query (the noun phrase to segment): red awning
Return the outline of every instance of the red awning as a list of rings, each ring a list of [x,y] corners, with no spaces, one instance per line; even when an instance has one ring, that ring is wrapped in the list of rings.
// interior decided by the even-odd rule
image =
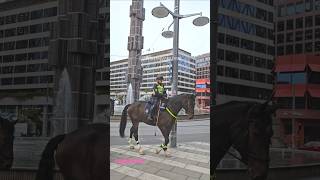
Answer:
[[[308,87],[308,91],[310,95],[310,96],[320,98],[320,86],[318,85],[316,85],[312,86],[314,85],[309,85]]]
[[[306,89],[304,85],[295,85],[293,90],[291,85],[278,85],[275,89],[275,93],[274,97],[292,97],[294,95],[296,97],[304,97],[304,96]]]
[[[304,71],[306,66],[305,64],[293,64],[289,65],[277,65],[275,68],[274,72],[295,72]]]
[[[316,72],[320,72],[320,64],[309,64],[309,66],[311,70]]]

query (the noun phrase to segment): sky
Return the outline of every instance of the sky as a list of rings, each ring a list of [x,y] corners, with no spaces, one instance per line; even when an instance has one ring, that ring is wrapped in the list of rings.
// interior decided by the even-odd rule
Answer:
[[[164,18],[156,18],[151,13],[152,9],[160,5],[160,2],[172,11],[174,6],[174,0],[144,0],[145,15],[145,19],[143,22],[143,27],[142,34],[144,37],[144,44],[142,54],[145,54],[172,48],[173,44],[173,38],[168,39],[161,36],[163,28],[166,30],[173,21],[171,14]],[[110,0],[110,60],[113,61],[128,58],[127,41],[128,41],[130,21],[129,12],[129,8],[132,3],[131,0]],[[194,56],[210,52],[210,24],[200,27],[194,26],[192,22],[197,16],[180,19],[179,30],[179,48],[190,52],[192,56]],[[180,0],[180,14],[184,15],[202,12],[202,15],[210,18],[210,0]],[[170,29],[173,30],[173,24]]]

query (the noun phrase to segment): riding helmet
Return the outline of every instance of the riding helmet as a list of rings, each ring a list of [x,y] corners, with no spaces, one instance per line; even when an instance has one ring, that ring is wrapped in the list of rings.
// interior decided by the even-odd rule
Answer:
[[[158,75],[156,78],[156,80],[163,80],[164,79],[162,75]]]

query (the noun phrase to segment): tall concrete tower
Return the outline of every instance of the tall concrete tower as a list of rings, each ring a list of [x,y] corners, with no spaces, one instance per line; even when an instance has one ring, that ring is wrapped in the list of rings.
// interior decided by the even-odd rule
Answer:
[[[51,120],[53,135],[56,135],[72,131],[93,121],[95,93],[95,77],[96,69],[103,68],[105,31],[105,20],[98,17],[99,5],[99,0],[58,0],[59,13],[58,17],[58,21],[52,24],[51,33],[51,37],[49,49],[49,64],[52,65],[56,73],[55,81],[54,102],[54,116]]]
[[[131,19],[130,28],[130,34],[128,38],[128,43],[127,48],[129,52],[128,63],[127,86],[128,88],[130,83],[132,86],[133,95],[134,101],[137,101],[139,97],[140,85],[142,78],[141,58],[141,54],[143,47],[143,35],[142,37],[143,22],[145,18],[145,10],[143,7],[143,0],[132,0],[132,4],[130,7],[130,15],[129,15]]]

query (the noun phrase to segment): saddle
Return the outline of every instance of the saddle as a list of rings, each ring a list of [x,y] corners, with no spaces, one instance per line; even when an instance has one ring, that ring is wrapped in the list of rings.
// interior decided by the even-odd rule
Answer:
[[[152,119],[155,119],[157,115],[158,110],[159,111],[162,111],[166,109],[162,107],[161,106],[159,103],[161,102],[158,102],[158,104],[156,104],[153,110],[153,112],[150,111],[152,111],[151,108],[154,104],[153,105],[154,101],[153,103],[150,99],[145,105],[144,111],[145,109],[145,114],[148,115],[150,113],[152,113]]]

